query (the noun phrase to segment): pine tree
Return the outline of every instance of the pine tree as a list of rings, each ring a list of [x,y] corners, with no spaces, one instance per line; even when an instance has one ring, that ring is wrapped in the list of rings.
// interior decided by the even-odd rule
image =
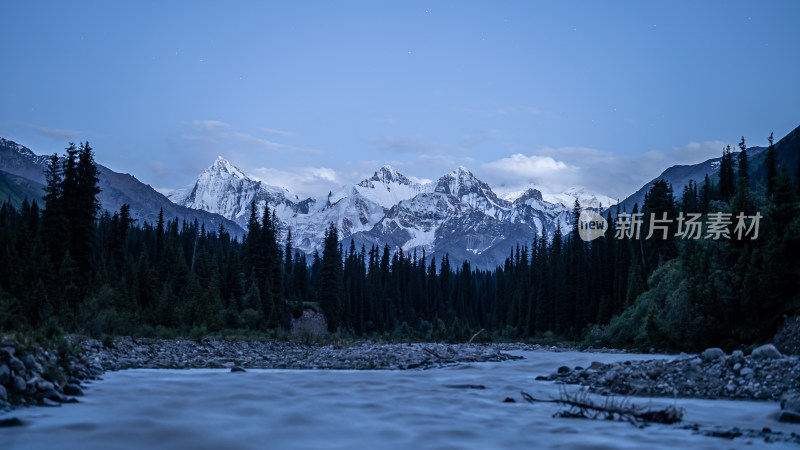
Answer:
[[[735,171],[733,161],[733,156],[729,145],[723,151],[723,155],[720,163],[719,174],[719,194],[720,200],[729,201],[735,193],[736,186],[735,175]]]
[[[88,142],[81,144],[76,156],[74,187],[69,174],[69,164],[65,168],[64,186],[62,196],[64,202],[67,206],[70,234],[69,250],[79,269],[84,287],[94,272],[92,262],[95,240],[95,223],[100,206],[97,196],[100,192],[99,183],[99,172],[94,161],[93,152]],[[67,161],[71,161],[70,149],[68,149]]]
[[[57,155],[53,154],[48,160],[47,167],[45,174],[46,181],[44,201],[45,199],[45,209],[43,213],[42,224],[42,238],[51,258],[55,262],[60,261],[66,248],[66,240],[63,234],[66,227],[66,218],[65,213],[59,202],[62,197],[62,170],[60,161]]]
[[[675,241],[676,226],[674,220],[677,216],[677,208],[674,201],[672,186],[662,179],[656,181],[646,195],[642,210],[644,222],[643,223],[642,236],[638,243],[644,247],[644,266],[645,272],[651,271],[660,266],[668,260],[677,256],[677,247]],[[660,226],[666,227],[666,237],[663,231]],[[664,213],[668,222],[658,222],[664,219]],[[649,235],[652,229],[653,234]]]
[[[323,255],[320,268],[320,284],[319,301],[328,322],[328,328],[330,332],[335,332],[339,327],[341,319],[341,310],[343,287],[342,256],[339,250],[338,235],[338,231],[334,223],[331,223],[325,234],[324,241]]]
[[[768,139],[769,145],[764,161],[764,163],[766,170],[766,191],[769,199],[773,196],[778,177],[777,164],[777,153],[774,146],[773,139],[773,133],[771,133]]]
[[[748,170],[749,170],[749,163],[744,138],[743,136],[740,145],[740,151],[738,157],[738,170],[736,194],[732,201],[733,211],[734,215],[741,213],[748,215],[753,215],[755,207],[751,194]]]
[[[706,174],[704,180],[703,184],[700,190],[699,203],[699,212],[705,216],[709,211],[710,203],[714,196],[714,188],[712,183],[709,178],[708,174]]]

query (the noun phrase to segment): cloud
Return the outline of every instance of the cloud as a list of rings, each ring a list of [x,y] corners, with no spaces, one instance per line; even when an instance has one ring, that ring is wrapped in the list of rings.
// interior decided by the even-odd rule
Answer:
[[[23,125],[32,129],[39,134],[50,138],[57,141],[69,141],[73,140],[83,132],[78,130],[57,129],[45,127],[27,123],[23,123]]]
[[[541,156],[535,155],[527,156],[519,153],[506,158],[487,163],[482,166],[484,170],[492,170],[535,178],[559,172],[574,170],[576,168],[566,164],[562,161],[558,161],[548,156]]]
[[[545,117],[553,117],[556,115],[552,112],[543,110],[535,107],[524,106],[520,106],[519,109],[521,111],[531,115]]]
[[[682,147],[670,149],[667,156],[677,164],[694,164],[702,162],[712,158],[720,157],[725,146],[731,144],[723,141],[711,141],[695,142],[693,141]]]
[[[192,132],[182,135],[181,139],[201,147],[199,150],[209,157],[214,157],[218,155],[229,157],[234,153],[241,155],[257,153],[260,151],[288,153],[321,154],[316,150],[286,145],[247,133],[235,130],[232,125],[218,120],[193,120],[182,123],[192,126]],[[291,133],[279,130],[269,129],[263,129],[261,131],[290,137]]]
[[[281,130],[269,128],[262,128],[262,132],[263,131],[269,134],[281,136],[285,137],[289,137],[293,136],[293,133]]]
[[[532,185],[544,185],[555,191],[563,191],[570,185],[570,181],[578,179],[579,167],[571,165],[550,156],[536,155],[526,155],[518,153],[510,156],[482,164],[477,171],[480,177],[486,182],[504,192],[525,190]]]
[[[325,167],[295,167],[283,169],[265,168],[254,168],[251,174],[268,185],[284,187],[302,199],[310,197],[316,198],[341,189],[344,185],[352,183],[351,176],[341,174],[333,169]]]
[[[728,144],[720,141],[691,142],[684,146],[666,151],[653,150],[633,156],[620,156],[609,152],[591,148],[579,147],[563,147],[559,148],[543,147],[527,154],[520,153],[483,164],[477,172],[484,180],[501,192],[521,191],[532,185],[542,185],[554,192],[561,192],[570,186],[581,186],[593,191],[622,200],[659,175],[669,167],[679,164],[695,164],[720,155],[722,147]]]
[[[213,131],[221,129],[226,129],[231,128],[231,125],[217,120],[192,120],[194,121],[183,122],[186,124],[190,124],[202,130],[209,131]]]
[[[248,134],[240,132],[235,132],[225,136],[227,138],[245,143],[253,144],[267,150],[286,152],[291,151],[288,147],[282,144],[267,140],[267,139],[258,138]]]
[[[416,136],[402,136],[396,138],[392,136],[387,136],[381,138],[371,139],[370,141],[377,144],[380,149],[400,153],[424,153],[438,150],[441,146],[434,142],[426,141]]]

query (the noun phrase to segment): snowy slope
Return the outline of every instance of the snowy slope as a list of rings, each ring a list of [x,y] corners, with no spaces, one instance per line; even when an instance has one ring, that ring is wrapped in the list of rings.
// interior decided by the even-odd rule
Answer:
[[[602,208],[606,208],[612,205],[616,205],[617,200],[596,192],[591,191],[584,187],[580,186],[570,186],[565,191],[556,193],[549,191],[546,187],[539,185],[533,185],[526,190],[509,192],[503,196],[503,199],[512,202],[524,195],[531,189],[539,191],[542,198],[548,203],[557,204],[572,208],[576,199],[579,201],[582,207],[598,209],[602,203]]]
[[[263,212],[265,204],[269,202],[271,211],[275,211],[278,216],[283,219],[290,217],[296,213],[299,207],[300,200],[284,188],[271,186],[251,178],[222,157],[218,158],[210,167],[200,174],[195,182],[181,189],[170,192],[166,195],[174,203],[191,208],[203,210],[219,214],[236,222],[242,227],[246,227],[250,214],[251,204],[255,201],[258,213]]]
[[[218,158],[193,184],[169,194],[169,198],[178,204],[219,214],[229,218],[246,228],[250,213],[250,204],[255,201],[259,218],[266,204],[276,214],[283,232],[291,230],[295,247],[307,252],[319,251],[325,231],[332,222],[337,225],[341,240],[354,239],[359,246],[384,245],[410,252],[423,249],[430,255],[450,255],[454,263],[468,259],[479,266],[492,267],[501,262],[516,243],[526,243],[539,236],[551,237],[557,228],[564,234],[570,231],[572,209],[575,197],[590,208],[605,204],[610,199],[576,187],[555,197],[543,195],[541,190],[529,189],[509,199],[500,198],[489,185],[480,180],[465,167],[460,167],[431,183],[418,183],[386,164],[369,178],[319,198],[302,200],[283,188],[272,186],[250,177],[222,158]]]
[[[412,181],[398,172],[391,165],[385,165],[372,176],[368,179],[364,180],[354,187],[360,196],[380,205],[384,208],[388,209],[402,201],[410,199],[419,194],[433,191],[433,186],[430,184],[420,184]]]

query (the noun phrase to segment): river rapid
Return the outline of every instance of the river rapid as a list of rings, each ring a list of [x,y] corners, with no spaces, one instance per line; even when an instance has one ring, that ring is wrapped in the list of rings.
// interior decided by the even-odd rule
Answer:
[[[523,402],[520,390],[542,399],[558,398],[561,385],[548,381],[535,381],[535,376],[551,374],[561,366],[588,366],[594,361],[608,363],[625,360],[663,358],[670,356],[539,351],[512,353],[524,356],[523,360],[469,364],[426,370],[249,370],[243,374],[221,369],[170,370],[160,369],[141,369],[107,372],[102,380],[91,383],[80,403],[54,408],[24,408],[0,415],[0,419],[18,416],[25,425],[0,429],[0,448],[7,449],[248,449],[391,448],[403,449],[492,448],[664,448],[798,448],[787,442],[767,443],[759,436],[730,439],[706,436],[702,430],[724,429],[761,430],[765,427],[780,433],[800,432],[800,426],[780,423],[774,418],[780,406],[775,402],[684,399],[629,399],[637,405],[667,406],[672,404],[685,409],[684,423],[698,424],[700,432],[678,425],[652,424],[641,429],[627,422],[552,417],[562,408],[556,404]],[[511,404],[502,402],[508,397],[517,400]],[[567,386],[571,392],[579,387]]]

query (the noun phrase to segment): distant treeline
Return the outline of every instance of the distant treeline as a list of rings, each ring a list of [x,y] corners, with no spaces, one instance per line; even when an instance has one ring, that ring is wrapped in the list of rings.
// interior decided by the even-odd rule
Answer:
[[[475,269],[467,262],[452,268],[447,256],[438,261],[422,252],[340,245],[336,228],[332,223],[326,233],[322,254],[306,255],[293,249],[291,234],[283,235],[273,212],[252,209],[246,237],[240,243],[226,232],[160,216],[156,224],[132,221],[127,204],[115,213],[98,213],[98,175],[89,143],[68,146],[62,159],[53,154],[47,167],[46,209],[26,202],[17,210],[6,201],[0,208],[0,328],[25,330],[46,326],[90,334],[197,335],[251,330],[279,336],[304,309],[312,308],[326,315],[329,330],[356,336],[388,336],[418,339],[464,339],[482,327],[490,331],[482,339],[514,339],[557,336],[596,345],[693,351],[713,344],[731,348],[769,338],[785,315],[800,312],[800,232],[797,175],[780,172],[772,144],[761,167],[751,169],[743,141],[738,155],[725,149],[718,177],[687,185],[676,202],[670,184],[656,181],[640,210],[608,212],[606,236],[587,243],[578,237],[580,205],[575,202],[573,232],[540,238],[512,249],[503,266],[490,271]],[[699,239],[675,236],[691,213],[706,224]],[[707,239],[708,223],[720,218],[719,212],[732,214],[724,229],[731,238]],[[618,239],[614,236],[633,234],[630,229],[618,229],[619,219],[642,213],[641,236]],[[748,216],[749,230],[736,229],[738,213]],[[758,239],[753,239],[755,214],[760,214]],[[653,216],[655,235],[646,240]]]

